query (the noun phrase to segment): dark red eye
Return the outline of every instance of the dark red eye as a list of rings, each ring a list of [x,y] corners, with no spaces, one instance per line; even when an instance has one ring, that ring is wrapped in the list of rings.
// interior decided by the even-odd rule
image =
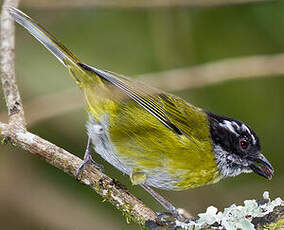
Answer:
[[[249,145],[249,142],[247,140],[243,139],[241,140],[240,141],[240,145],[243,150],[247,149]]]

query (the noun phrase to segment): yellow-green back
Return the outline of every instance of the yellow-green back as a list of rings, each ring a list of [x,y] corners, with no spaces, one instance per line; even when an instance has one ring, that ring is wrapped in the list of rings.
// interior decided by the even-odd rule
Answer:
[[[206,113],[200,109],[189,104],[180,98],[175,96],[146,86],[142,83],[137,82],[106,71],[96,74],[90,68],[88,73],[96,79],[99,75],[103,84],[91,84],[82,89],[85,93],[87,104],[90,112],[95,121],[99,122],[102,116],[107,115],[109,123],[109,134],[111,141],[115,148],[117,155],[131,167],[133,171],[146,173],[146,177],[150,177],[157,172],[157,169],[165,169],[168,174],[172,176],[174,183],[174,189],[179,190],[211,183],[218,179],[218,171],[214,156],[210,139],[209,124]],[[129,94],[136,96],[131,98]],[[108,77],[103,76],[105,73]]]

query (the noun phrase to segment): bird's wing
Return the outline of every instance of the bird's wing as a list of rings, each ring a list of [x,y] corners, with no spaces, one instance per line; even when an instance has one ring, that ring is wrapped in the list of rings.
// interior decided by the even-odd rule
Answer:
[[[178,127],[181,132],[181,133],[185,135],[191,139],[198,133],[201,128],[200,129],[200,124],[203,124],[202,118],[204,114],[197,108],[187,103],[187,102],[180,98],[176,96],[162,93],[163,94],[159,94],[159,98],[161,99],[161,103],[163,103],[163,107],[165,112],[165,116],[167,117],[168,121],[175,125],[177,127]]]
[[[173,95],[169,96],[164,93],[163,92],[145,85],[140,82],[134,81],[123,76],[107,71],[101,70],[91,66],[84,64],[78,64],[83,68],[94,73],[103,79],[119,88],[121,90],[129,97],[145,109],[154,116],[161,122],[166,126],[176,133],[180,135],[185,135],[190,137],[191,135],[192,126],[186,115],[189,109],[190,105],[183,100]]]

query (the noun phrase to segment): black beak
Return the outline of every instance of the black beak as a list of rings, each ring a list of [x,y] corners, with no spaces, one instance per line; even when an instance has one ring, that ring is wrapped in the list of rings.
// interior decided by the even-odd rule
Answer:
[[[258,155],[254,157],[249,157],[248,160],[250,161],[250,165],[249,166],[253,171],[254,172],[261,176],[262,176],[270,180],[272,177],[274,172],[273,168],[267,159],[261,154]]]

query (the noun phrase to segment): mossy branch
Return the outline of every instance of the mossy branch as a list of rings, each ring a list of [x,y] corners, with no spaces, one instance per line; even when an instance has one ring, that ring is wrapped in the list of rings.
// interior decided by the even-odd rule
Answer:
[[[174,229],[178,228],[193,230],[207,229],[232,230],[247,230],[262,229],[279,230],[284,229],[284,202],[281,198],[277,198],[274,200],[270,200],[268,192],[264,192],[263,199],[257,201],[255,200],[248,200],[244,201],[244,205],[238,205],[238,206],[234,204],[227,208],[225,208],[223,212],[218,212],[217,208],[212,206],[208,207],[205,213],[198,214],[199,218],[194,221],[187,222],[181,222],[177,220],[166,220],[164,221],[168,229]],[[152,229],[158,230],[161,229],[165,229],[150,221],[148,221],[148,225],[152,227]]]

